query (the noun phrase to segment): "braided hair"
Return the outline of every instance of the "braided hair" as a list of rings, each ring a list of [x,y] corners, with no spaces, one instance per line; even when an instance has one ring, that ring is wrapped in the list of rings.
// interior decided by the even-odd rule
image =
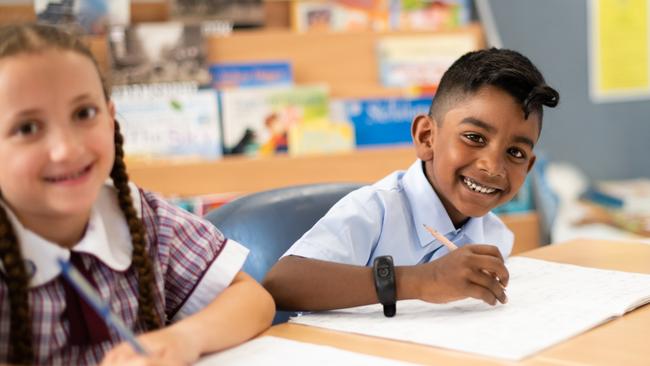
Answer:
[[[0,205],[0,259],[4,268],[4,275],[0,277],[7,285],[10,309],[10,342],[9,363],[29,364],[34,362],[34,351],[32,342],[31,319],[28,294],[29,278],[15,233],[4,209]],[[119,129],[119,124],[115,121],[114,141],[115,145],[115,159],[110,175],[118,194],[119,205],[127,220],[133,247],[133,264],[138,280],[138,321],[146,331],[161,328],[161,319],[156,315],[154,301],[154,277],[151,260],[147,252],[145,229],[141,219],[137,216],[130,193],[123,151],[123,138]],[[31,24],[27,25],[8,25],[0,27],[0,59],[21,54],[38,53],[50,49],[74,52],[86,57],[94,63],[99,73],[99,68],[89,49],[76,37],[60,29],[49,26]],[[108,84],[102,78],[102,85],[105,98],[108,100],[110,93]]]

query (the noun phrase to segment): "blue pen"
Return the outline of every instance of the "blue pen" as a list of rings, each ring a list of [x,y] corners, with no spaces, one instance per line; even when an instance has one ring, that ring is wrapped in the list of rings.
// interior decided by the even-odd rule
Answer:
[[[91,306],[104,321],[109,326],[115,329],[121,337],[131,344],[135,351],[142,355],[147,355],[147,353],[131,331],[122,321],[119,317],[115,316],[110,310],[108,304],[104,303],[92,286],[88,282],[68,261],[58,258],[57,260],[62,271],[64,277],[81,295]]]

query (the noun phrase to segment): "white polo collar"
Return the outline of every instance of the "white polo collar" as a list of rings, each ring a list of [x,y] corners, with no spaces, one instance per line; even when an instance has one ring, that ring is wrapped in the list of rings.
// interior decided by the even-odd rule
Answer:
[[[485,241],[485,234],[483,228],[483,217],[472,217],[458,230],[456,230],[446,210],[439,197],[429,182],[424,173],[423,162],[419,159],[411,165],[402,178],[404,189],[412,210],[420,245],[424,247],[432,243],[434,239],[428,231],[424,228],[423,223],[448,237],[453,236],[461,232],[473,242],[482,243]]]
[[[50,281],[59,275],[60,269],[56,259],[60,258],[68,260],[70,256],[70,250],[95,256],[106,265],[116,271],[124,271],[129,268],[132,258],[132,243],[127,223],[118,203],[116,190],[111,183],[106,183],[100,190],[97,200],[91,210],[90,218],[83,238],[71,249],[67,249],[45,239],[33,232],[23,227],[11,210],[0,199],[0,203],[7,213],[21,248],[23,258],[29,272],[31,272],[30,287],[40,286]],[[138,189],[134,184],[129,183],[134,206],[138,217],[142,217],[141,197]],[[0,270],[4,271],[1,262]]]

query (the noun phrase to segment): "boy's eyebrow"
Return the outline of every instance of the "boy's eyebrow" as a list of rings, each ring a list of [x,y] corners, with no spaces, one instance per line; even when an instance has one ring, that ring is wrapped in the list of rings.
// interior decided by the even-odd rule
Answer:
[[[483,121],[473,117],[465,117],[461,122],[461,124],[470,124],[484,129],[491,133],[493,133],[497,132],[497,129],[493,126]]]
[[[495,133],[498,132],[497,128],[483,121],[473,117],[467,117],[462,120],[460,124],[470,124],[482,128],[491,133]],[[515,136],[514,141],[518,143],[522,143],[530,146],[532,150],[534,147],[534,142],[530,138],[523,136]]]

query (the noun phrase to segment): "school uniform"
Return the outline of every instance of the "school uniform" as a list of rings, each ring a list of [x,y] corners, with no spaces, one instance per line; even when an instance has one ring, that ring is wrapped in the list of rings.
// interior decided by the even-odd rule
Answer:
[[[29,299],[32,320],[33,340],[36,363],[78,365],[99,363],[108,351],[122,340],[112,328],[100,329],[104,324],[92,324],[87,309],[74,311],[79,314],[69,314],[74,304],[69,286],[62,277],[56,259],[61,258],[76,262],[87,275],[103,299],[109,303],[113,313],[120,317],[128,327],[139,333],[144,331],[140,324],[136,324],[138,284],[136,271],[132,265],[132,244],[127,224],[118,204],[116,190],[108,183],[101,190],[97,201],[93,207],[84,238],[70,250],[61,247],[24,228],[4,203],[20,245],[27,269],[31,273]],[[131,183],[131,193],[136,210],[146,229],[147,247],[155,279],[154,300],[156,313],[164,325],[199,311],[217,297],[231,282],[244,263],[249,250],[236,242],[225,238],[213,225],[168,203],[154,194],[141,190]],[[3,269],[0,264],[0,363],[7,361],[9,348],[9,297]]]
[[[461,228],[456,229],[438,196],[426,178],[422,162],[418,159],[408,170],[395,172],[372,185],[363,187],[350,193],[333,206],[328,213],[295,243],[284,255],[292,255],[346,264],[365,266],[371,265],[377,256],[392,255],[395,265],[412,265],[424,263],[437,259],[448,253],[448,249],[438,241],[424,228],[423,223],[438,231],[459,247],[472,243],[496,245],[504,258],[511,253],[514,236],[496,215],[489,213],[481,217],[470,218]]]

